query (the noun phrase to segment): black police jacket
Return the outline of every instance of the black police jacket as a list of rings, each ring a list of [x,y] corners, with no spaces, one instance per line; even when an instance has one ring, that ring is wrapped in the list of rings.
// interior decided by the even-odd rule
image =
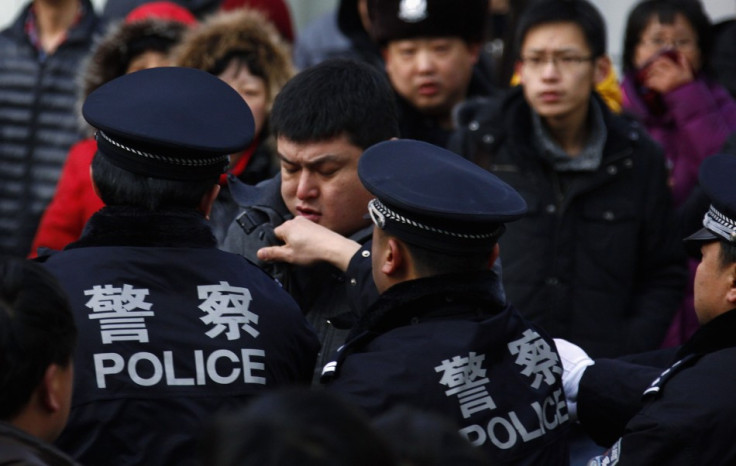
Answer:
[[[519,88],[512,91],[505,99],[470,102],[459,112],[460,128],[453,138],[451,149],[486,168],[516,189],[528,203],[528,213],[523,219],[510,223],[500,241],[504,287],[509,299],[523,315],[555,337],[565,338],[581,346],[593,357],[614,357],[658,348],[684,294],[687,274],[679,230],[675,227],[665,161],[660,148],[647,136],[640,124],[612,114],[594,93],[591,104],[600,106],[607,133],[600,166],[592,172],[557,172],[547,159],[538,154],[533,143],[532,111]]]
[[[217,411],[237,405],[264,391],[281,386],[310,381],[319,344],[312,329],[293,300],[274,280],[241,257],[215,249],[215,240],[202,216],[194,212],[174,211],[153,214],[128,208],[105,207],[91,218],[80,241],[45,259],[45,265],[60,281],[70,298],[80,337],[75,356],[75,383],[70,421],[56,444],[86,465],[180,465],[195,464],[196,438],[204,422]]]
[[[736,363],[736,309],[721,315],[702,327],[678,350],[673,363],[665,370],[643,364],[634,364],[617,360],[601,360],[587,368],[579,386],[578,411],[581,424],[601,443],[610,443],[613,432],[621,437],[607,453],[590,464],[625,465],[736,465],[736,398],[736,372],[732,369]]]
[[[560,376],[561,368],[554,345],[546,335],[525,320],[510,306],[503,304],[494,293],[497,278],[493,272],[439,276],[400,283],[387,290],[363,316],[345,345],[336,354],[335,360],[327,365],[323,377],[328,389],[341,394],[374,416],[402,404],[435,411],[457,422],[461,433],[488,452],[494,464],[560,465],[568,462],[565,437],[569,422]]]

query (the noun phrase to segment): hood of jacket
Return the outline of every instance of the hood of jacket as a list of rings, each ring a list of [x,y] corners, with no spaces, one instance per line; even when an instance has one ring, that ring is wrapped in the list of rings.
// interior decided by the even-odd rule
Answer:
[[[233,52],[252,55],[261,71],[268,91],[268,99],[271,103],[278,92],[294,73],[289,47],[263,13],[255,10],[243,9],[242,10],[223,12],[213,16],[188,33],[174,52],[174,58],[177,65],[194,68],[210,72],[214,69],[216,64]]]

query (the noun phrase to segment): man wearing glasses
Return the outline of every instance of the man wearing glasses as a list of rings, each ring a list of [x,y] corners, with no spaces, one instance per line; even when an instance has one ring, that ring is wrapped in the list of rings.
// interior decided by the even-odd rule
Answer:
[[[585,0],[559,1],[544,0],[529,8],[520,20],[516,42],[521,85],[500,102],[467,103],[460,113],[461,128],[454,136],[451,148],[496,174],[523,195],[530,209],[526,217],[510,225],[501,242],[504,284],[508,298],[521,312],[555,336],[564,336],[598,357],[609,357],[658,348],[682,296],[686,278],[683,253],[672,220],[672,210],[665,163],[661,151],[638,124],[611,113],[593,89],[604,78],[612,65],[605,53],[605,23],[597,10]]]

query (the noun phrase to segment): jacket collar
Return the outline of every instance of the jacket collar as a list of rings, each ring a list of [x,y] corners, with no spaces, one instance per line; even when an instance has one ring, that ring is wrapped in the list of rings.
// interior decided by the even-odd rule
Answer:
[[[354,336],[365,332],[382,333],[394,328],[407,325],[418,319],[456,315],[460,312],[473,314],[479,317],[497,313],[505,308],[503,301],[497,294],[499,278],[492,270],[484,272],[433,276],[399,283],[385,291],[374,305],[366,311],[352,331],[348,341]],[[437,303],[445,303],[438,309]]]
[[[193,210],[175,209],[158,212],[153,212],[131,207],[107,206],[93,215],[86,225],[80,239],[64,249],[73,249],[85,247],[106,246],[165,247],[216,248],[216,241],[206,220],[198,213]]]
[[[0,464],[44,464],[58,466],[80,466],[74,460],[52,446],[8,423],[0,421]]]
[[[686,356],[691,355],[701,355],[732,347],[736,347],[736,309],[733,309],[715,318],[711,321],[699,328],[691,338],[678,350],[677,357],[681,359]]]

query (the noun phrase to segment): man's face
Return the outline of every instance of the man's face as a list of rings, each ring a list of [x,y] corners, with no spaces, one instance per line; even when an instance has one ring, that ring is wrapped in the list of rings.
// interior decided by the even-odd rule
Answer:
[[[605,58],[593,60],[582,30],[574,23],[550,23],[531,28],[526,35],[521,48],[520,75],[525,97],[530,106],[545,120],[570,121],[583,121],[586,116],[591,93],[599,76],[599,61]]]
[[[465,98],[474,65],[478,61],[479,46],[470,45],[461,39],[452,36],[444,38],[430,38],[390,41],[384,52],[387,73],[394,89],[422,113],[441,116],[449,113],[455,105]]]
[[[696,270],[694,281],[694,306],[700,325],[705,324],[717,316],[733,307],[727,299],[727,295],[733,284],[732,267],[724,267],[720,260],[721,245],[719,241],[712,241],[704,244],[701,248],[702,258]]]
[[[281,193],[284,201],[290,212],[295,216],[302,216],[347,237],[369,224],[369,220],[365,218],[368,203],[372,196],[362,185],[357,174],[357,165],[363,149],[353,145],[345,135],[326,141],[305,143],[301,144],[279,137],[277,141],[277,148],[281,163]]]

